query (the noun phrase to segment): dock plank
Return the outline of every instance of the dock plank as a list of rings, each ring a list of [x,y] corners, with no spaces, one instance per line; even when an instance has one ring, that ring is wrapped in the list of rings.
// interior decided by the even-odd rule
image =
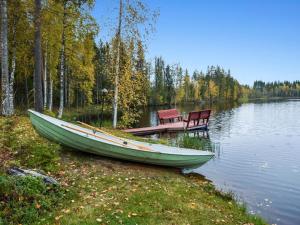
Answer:
[[[162,124],[156,126],[148,127],[136,128],[126,129],[122,131],[136,135],[147,135],[159,133],[176,132],[178,132],[186,130],[200,130],[207,129],[207,125],[205,124],[200,124],[197,126],[191,126],[186,129],[186,122],[182,121],[178,121],[178,122]]]

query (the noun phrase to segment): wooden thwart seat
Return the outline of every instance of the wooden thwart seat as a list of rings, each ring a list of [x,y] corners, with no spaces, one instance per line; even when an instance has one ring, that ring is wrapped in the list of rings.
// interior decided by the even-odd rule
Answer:
[[[180,115],[178,111],[176,110],[178,109],[168,109],[166,110],[159,110],[157,113],[157,114],[159,121],[160,124],[164,124],[165,122],[169,123],[176,122],[173,120],[177,119],[178,121],[182,121],[182,115]]]

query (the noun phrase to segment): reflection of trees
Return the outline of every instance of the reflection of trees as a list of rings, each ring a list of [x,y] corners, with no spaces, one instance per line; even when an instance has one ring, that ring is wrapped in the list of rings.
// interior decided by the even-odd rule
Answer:
[[[235,114],[235,109],[228,109],[230,110],[226,110],[219,112],[215,113],[211,119],[209,128],[211,131],[213,135],[213,139],[216,140],[220,140],[221,137],[224,137],[229,135],[231,130],[233,118]]]
[[[189,112],[194,111],[206,109],[211,108],[214,114],[225,111],[230,110],[231,110],[240,106],[241,104],[237,102],[221,102],[212,104],[206,103],[189,103],[178,105],[176,107],[179,112],[183,115],[187,115]],[[157,111],[160,110],[164,109],[175,108],[175,106],[163,105],[161,106],[150,106],[143,109],[143,113],[139,123],[138,123],[136,127],[140,127],[153,126],[157,125]]]

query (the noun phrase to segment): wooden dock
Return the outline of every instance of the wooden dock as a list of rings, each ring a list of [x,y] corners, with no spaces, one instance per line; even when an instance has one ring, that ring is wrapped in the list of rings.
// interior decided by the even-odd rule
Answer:
[[[188,126],[190,127],[186,128],[187,123],[183,121],[178,121],[178,122],[162,124],[156,126],[150,127],[146,127],[138,128],[126,129],[122,131],[126,131],[125,132],[140,136],[147,135],[149,135],[159,133],[164,133],[168,132],[168,133],[184,131],[187,130],[187,131],[198,130],[207,130],[207,124],[201,124],[193,126]]]

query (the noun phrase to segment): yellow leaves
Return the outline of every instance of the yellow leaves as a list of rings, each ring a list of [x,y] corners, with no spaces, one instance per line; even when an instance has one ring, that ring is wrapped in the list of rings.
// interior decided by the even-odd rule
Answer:
[[[196,209],[198,206],[196,203],[192,202],[188,204],[188,207],[192,209]]]
[[[129,212],[127,216],[129,217],[127,218],[131,218],[133,215],[133,217],[139,215],[137,213],[133,212]]]
[[[36,209],[40,209],[41,205],[37,203],[35,206]]]
[[[69,209],[63,209],[62,212],[66,214],[68,214],[72,211]]]
[[[212,79],[211,81],[210,79],[208,87],[209,88],[209,92],[210,96],[208,96],[213,98],[217,96],[218,94],[218,85],[217,87],[215,83]]]
[[[64,215],[58,215],[60,216],[56,216],[55,219],[56,221],[60,220],[63,216]]]

